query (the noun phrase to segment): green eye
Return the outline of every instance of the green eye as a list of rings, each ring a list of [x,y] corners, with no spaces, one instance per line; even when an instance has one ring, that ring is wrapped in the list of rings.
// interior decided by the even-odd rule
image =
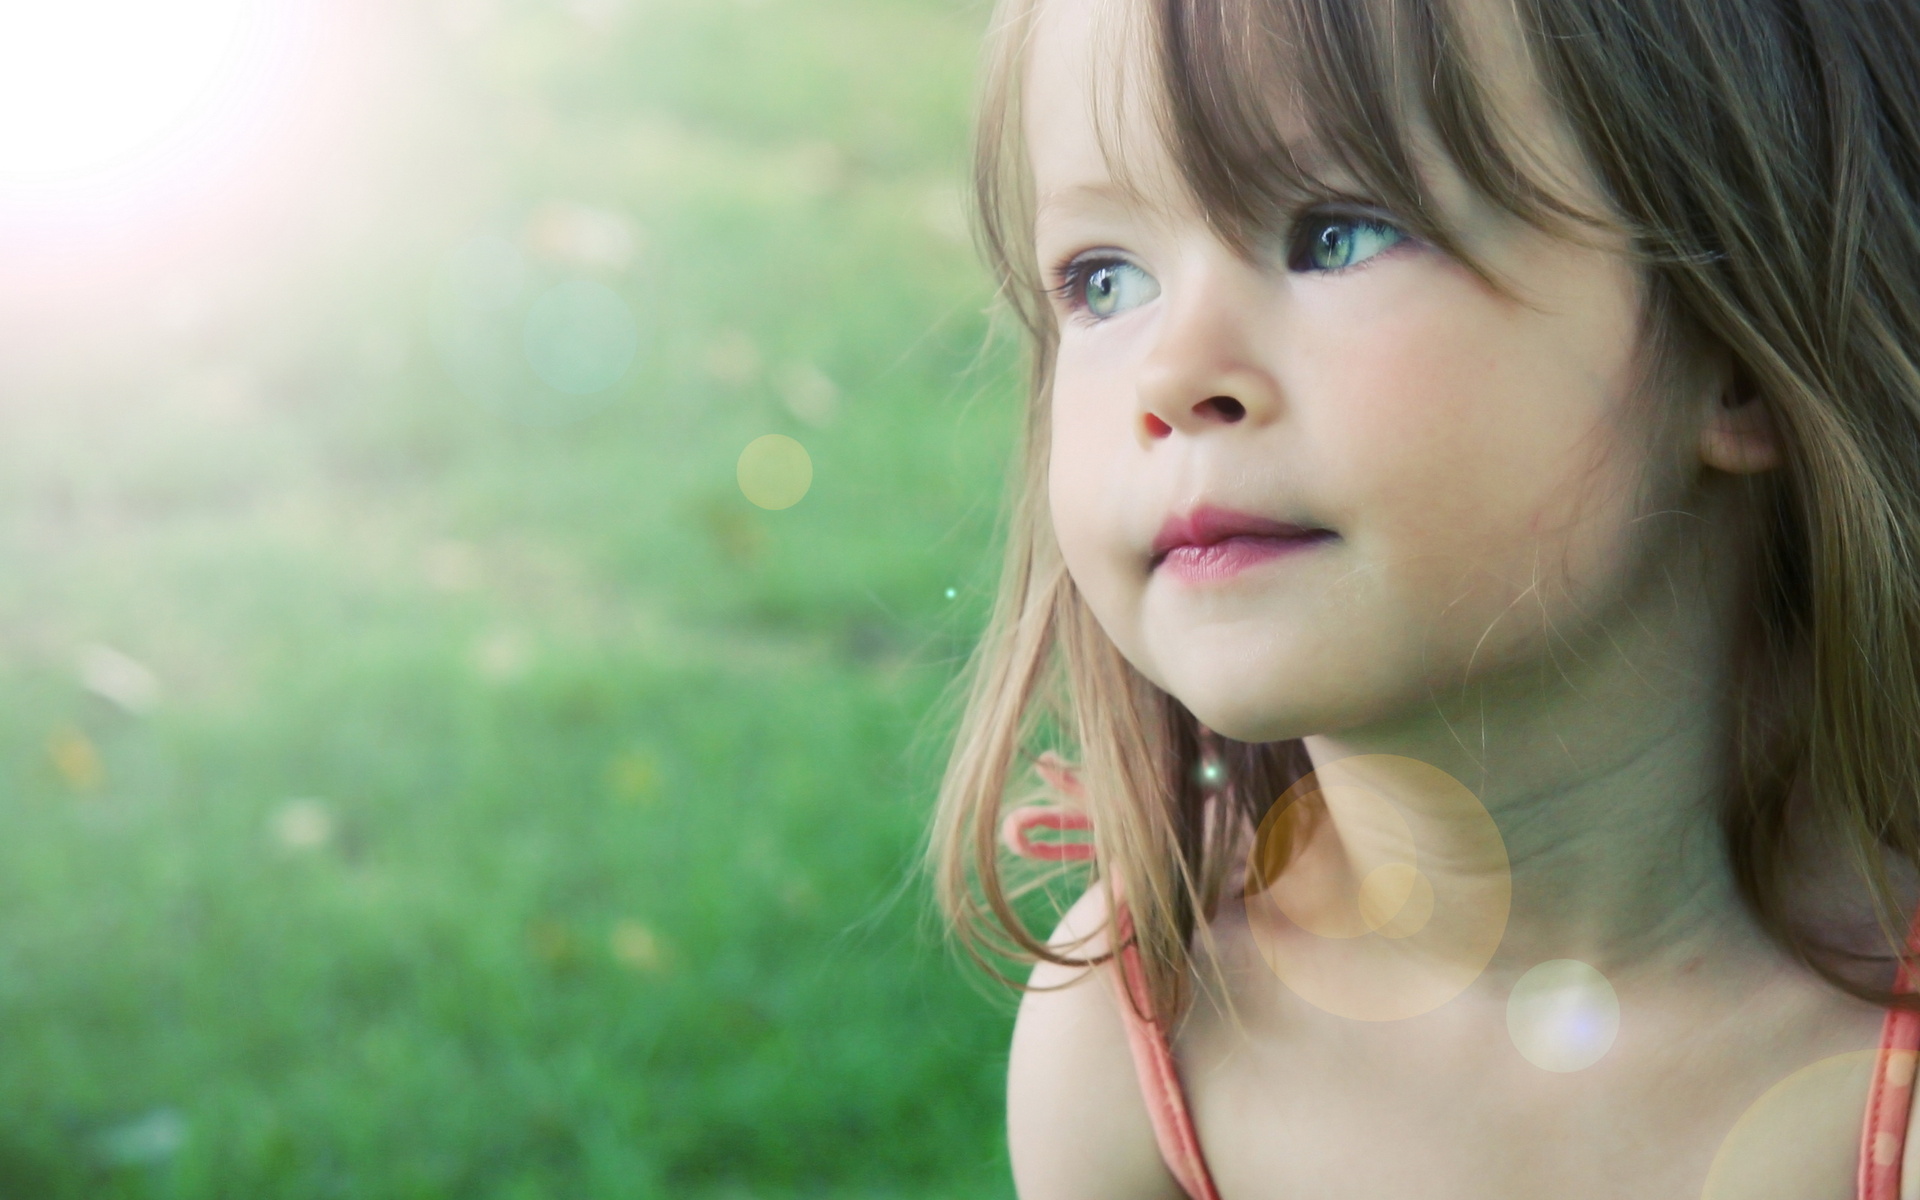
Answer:
[[[1156,298],[1160,292],[1157,281],[1137,265],[1120,259],[1086,264],[1074,289],[1077,299],[1091,315],[1102,319],[1135,308]]]
[[[1303,237],[1290,265],[1297,271],[1334,271],[1361,263],[1406,240],[1407,235],[1393,225],[1377,220],[1347,217],[1322,217],[1309,222],[1300,229]]]

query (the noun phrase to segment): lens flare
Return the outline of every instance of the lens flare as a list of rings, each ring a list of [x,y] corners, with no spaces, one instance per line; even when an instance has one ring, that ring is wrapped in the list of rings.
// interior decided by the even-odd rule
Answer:
[[[256,0],[61,0],[57,3],[22,3],[0,6],[0,181],[49,182],[109,167],[162,144],[217,106],[222,92],[236,75]]]

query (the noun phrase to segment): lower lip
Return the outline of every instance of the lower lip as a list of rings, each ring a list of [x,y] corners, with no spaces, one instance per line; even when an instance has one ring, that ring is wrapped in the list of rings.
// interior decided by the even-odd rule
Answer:
[[[1187,582],[1207,582],[1231,577],[1254,566],[1323,546],[1336,539],[1331,533],[1296,537],[1238,536],[1205,546],[1188,545],[1177,547],[1167,552],[1156,568],[1157,573],[1167,574]]]

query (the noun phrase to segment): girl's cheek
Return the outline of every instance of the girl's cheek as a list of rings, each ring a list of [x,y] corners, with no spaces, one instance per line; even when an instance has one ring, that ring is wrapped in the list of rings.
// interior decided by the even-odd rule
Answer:
[[[1505,577],[1558,557],[1588,558],[1596,548],[1573,544],[1596,533],[1594,518],[1618,499],[1608,432],[1620,396],[1614,395],[1616,348],[1602,336],[1587,346],[1564,330],[1515,318],[1473,297],[1448,297],[1441,288],[1433,303],[1382,302],[1368,321],[1332,322],[1317,344],[1333,354],[1295,360],[1320,366],[1302,378],[1298,417],[1326,452],[1331,489],[1352,502],[1357,535],[1387,555],[1424,560],[1423,572],[1454,579],[1480,572]],[[1366,329],[1366,338],[1342,338],[1339,330]]]
[[[1124,585],[1123,574],[1111,559],[1114,537],[1112,514],[1124,510],[1125,490],[1138,468],[1127,435],[1125,416],[1113,410],[1125,380],[1088,362],[1074,361],[1068,352],[1057,362],[1051,402],[1051,447],[1049,469],[1049,503],[1057,540],[1071,574],[1098,609],[1107,592]]]

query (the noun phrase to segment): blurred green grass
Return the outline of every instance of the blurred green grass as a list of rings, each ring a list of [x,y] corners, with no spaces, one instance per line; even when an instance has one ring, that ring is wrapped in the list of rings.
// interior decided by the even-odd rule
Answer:
[[[651,0],[622,9],[519,0],[445,32],[428,6],[409,17],[441,115],[421,124],[463,144],[393,169],[380,239],[174,340],[88,372],[42,362],[0,405],[0,1197],[497,1197],[501,1198],[1009,1196],[999,1138],[1007,1006],[986,1001],[944,949],[913,871],[942,754],[938,703],[984,613],[995,512],[1018,391],[1009,353],[988,337],[987,291],[960,222],[966,111],[983,7],[922,0]],[[476,398],[432,335],[433,294],[474,236],[503,238],[527,254],[515,315],[547,284],[587,277],[612,288],[640,319],[641,353],[621,385],[581,403],[523,386]],[[769,431],[797,437],[813,456],[815,483],[796,508],[766,513],[742,498],[733,467],[746,442]],[[569,220],[629,238],[597,258],[548,235]]]

